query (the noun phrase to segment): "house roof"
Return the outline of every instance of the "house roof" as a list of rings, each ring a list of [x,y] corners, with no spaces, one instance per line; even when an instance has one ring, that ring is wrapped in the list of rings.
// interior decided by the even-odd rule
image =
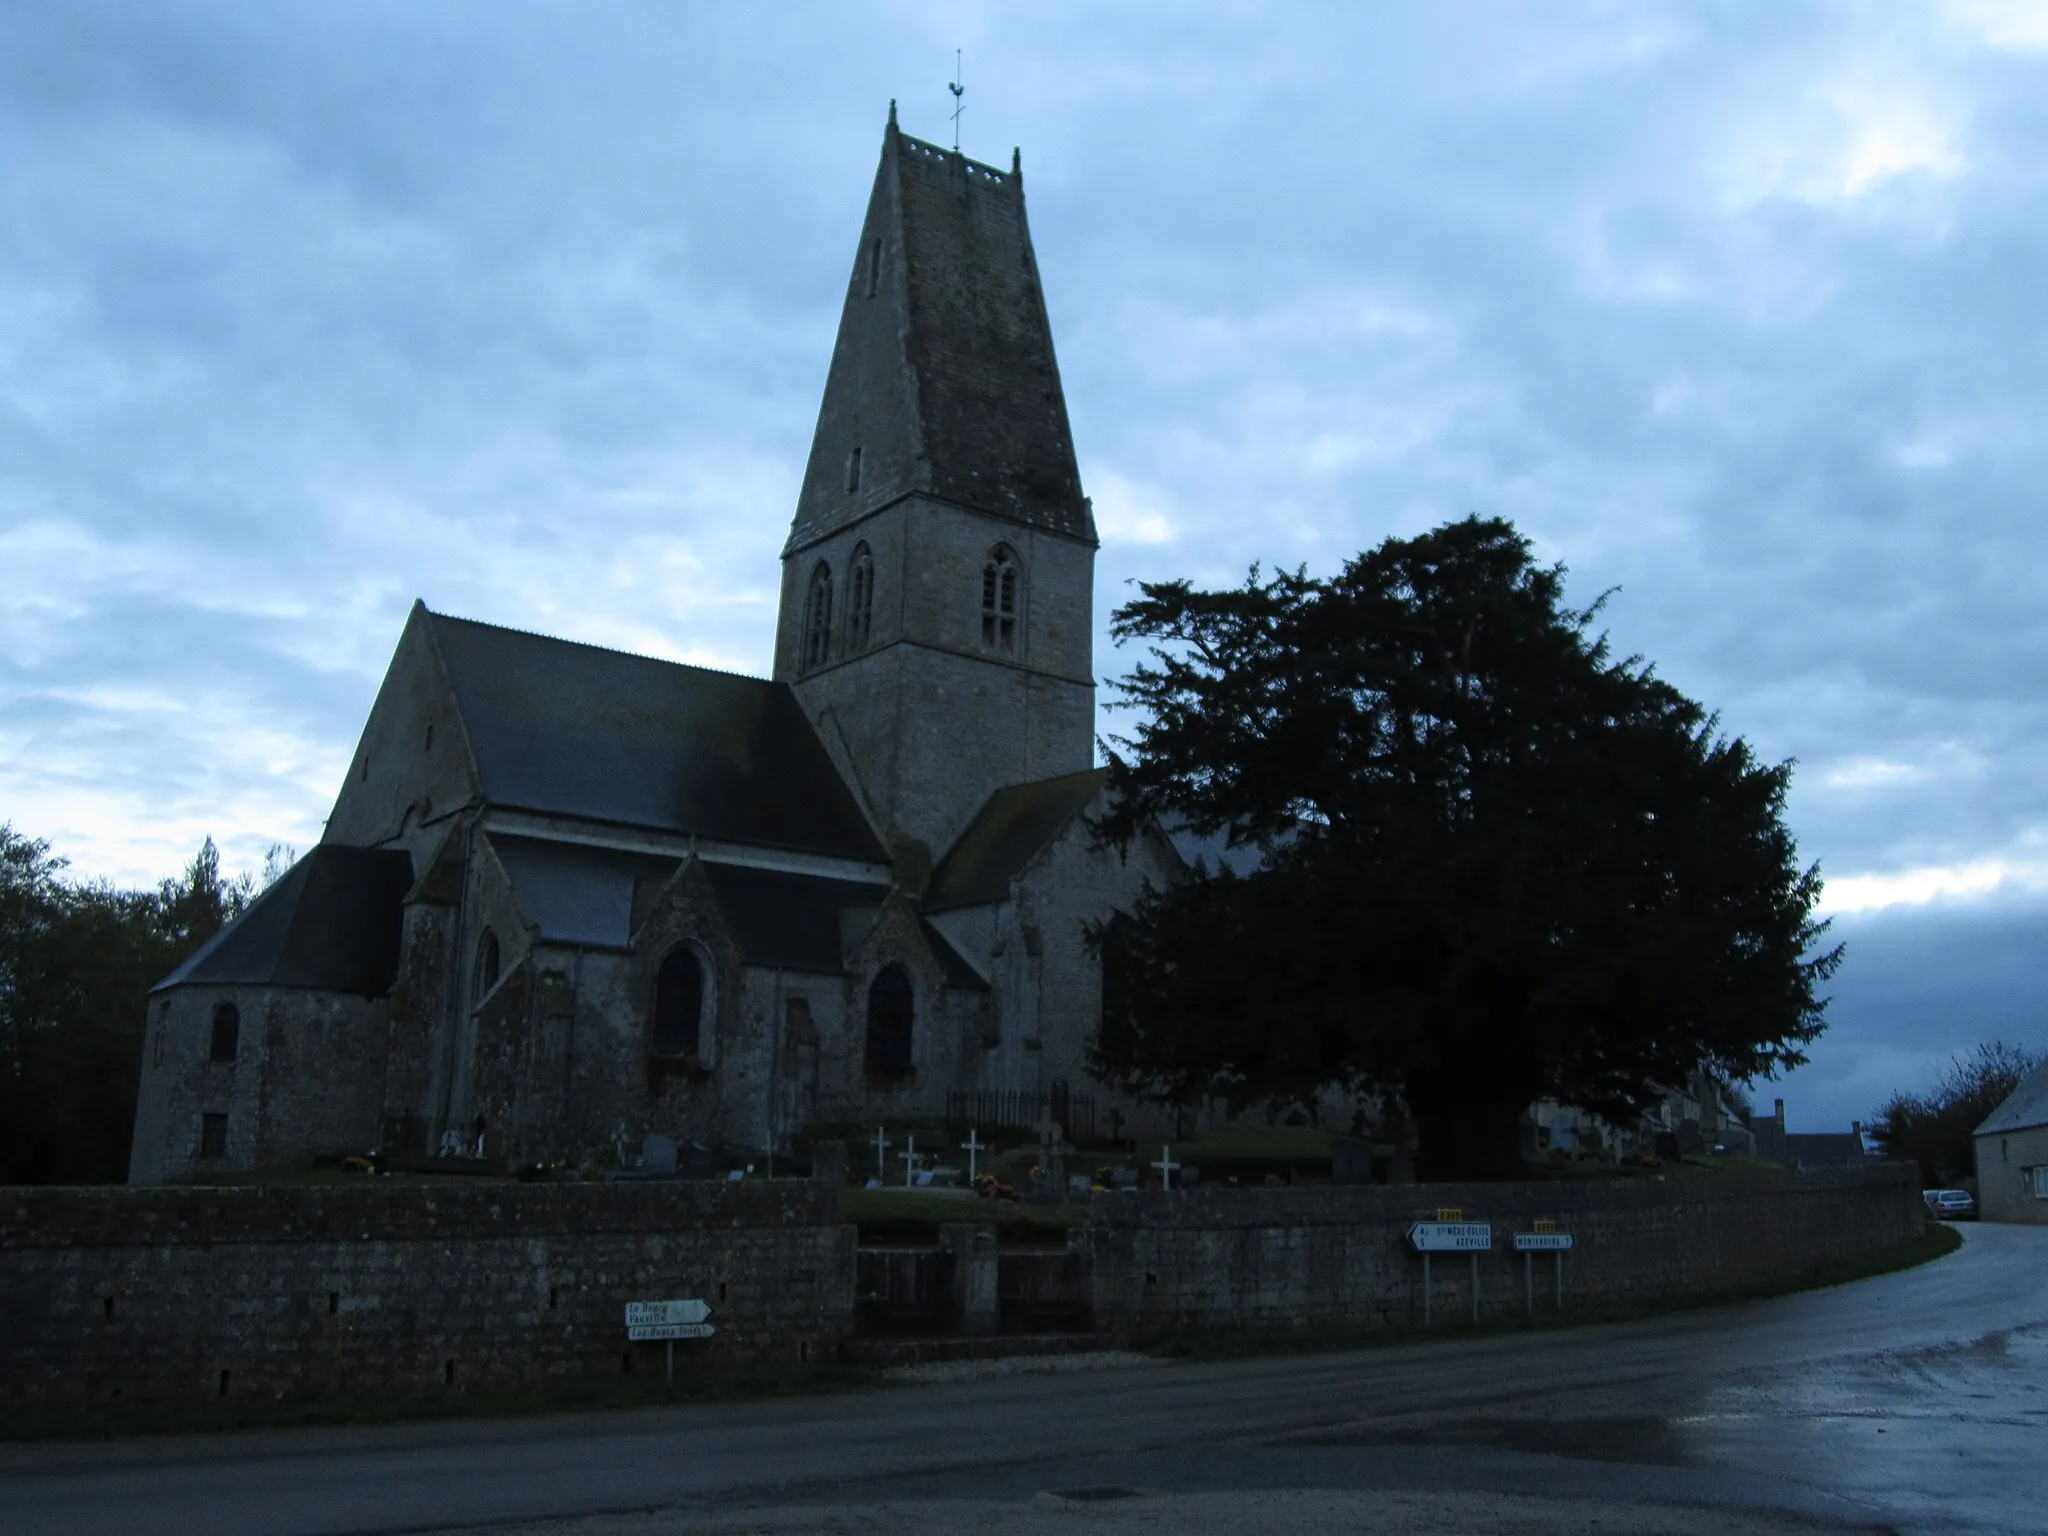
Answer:
[[[924,896],[923,907],[932,911],[1001,901],[1008,897],[1010,882],[1088,806],[1107,779],[1106,767],[1010,787],[994,793],[941,861]]]
[[[429,613],[485,799],[499,806],[878,863],[888,859],[788,686]]]
[[[1839,1133],[1789,1133],[1784,1138],[1786,1158],[1796,1166],[1805,1168],[1859,1166],[1870,1160],[1860,1135],[1854,1132]]]
[[[262,985],[338,992],[366,997],[383,996],[394,982],[399,958],[404,898],[414,878],[407,852],[322,843],[311,849],[242,913],[155,986],[152,991],[183,985]]]
[[[1974,1132],[1978,1136],[2006,1133],[2048,1125],[2048,1058],[2027,1074]]]

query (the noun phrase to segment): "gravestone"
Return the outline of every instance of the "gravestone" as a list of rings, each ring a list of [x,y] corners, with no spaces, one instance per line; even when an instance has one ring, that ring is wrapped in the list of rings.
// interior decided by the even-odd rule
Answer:
[[[1658,1131],[1654,1138],[1654,1155],[1661,1161],[1677,1161],[1680,1156],[1680,1144],[1676,1134],[1669,1131]]]
[[[1335,1184],[1370,1184],[1373,1178],[1373,1150],[1371,1142],[1344,1136],[1333,1137],[1331,1152],[1331,1178]]]
[[[816,1142],[812,1148],[812,1177],[815,1181],[836,1186],[846,1182],[848,1163],[848,1147],[842,1139]]]
[[[673,1178],[677,1174],[678,1148],[675,1139],[656,1133],[649,1133],[643,1138],[641,1169],[648,1177]]]

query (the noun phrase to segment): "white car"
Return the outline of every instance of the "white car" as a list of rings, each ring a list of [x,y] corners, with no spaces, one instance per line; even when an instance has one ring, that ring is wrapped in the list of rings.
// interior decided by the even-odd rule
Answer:
[[[1954,1220],[1976,1218],[1977,1206],[1973,1196],[1967,1191],[1959,1189],[1923,1189],[1923,1199],[1930,1213],[1939,1219]]]

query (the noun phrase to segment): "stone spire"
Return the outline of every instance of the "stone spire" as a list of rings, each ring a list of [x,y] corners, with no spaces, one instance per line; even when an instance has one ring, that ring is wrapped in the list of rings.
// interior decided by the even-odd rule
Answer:
[[[896,127],[893,104],[786,554],[793,553],[913,492],[1039,531],[1095,544],[1090,504],[1083,495],[1040,280],[1026,220],[1019,159],[1005,172],[908,136]]]

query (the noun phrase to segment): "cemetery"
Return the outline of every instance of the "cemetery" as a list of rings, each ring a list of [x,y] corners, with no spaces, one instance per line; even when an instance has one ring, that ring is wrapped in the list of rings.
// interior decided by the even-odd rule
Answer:
[[[0,1421],[127,1412],[453,1398],[570,1390],[672,1371],[679,1377],[1113,1347],[1157,1348],[1204,1336],[1354,1332],[1517,1317],[1532,1309],[1652,1302],[1777,1284],[1898,1249],[1920,1235],[1925,1217],[1910,1168],[1899,1163],[1762,1177],[1730,1174],[1455,1185],[1211,1180],[1166,1144],[1142,1160],[1068,1148],[1052,1129],[1040,1143],[999,1152],[993,1176],[975,1133],[923,1167],[907,1144],[882,1148],[889,1187],[844,1143],[816,1147],[809,1176],[671,1176],[668,1147],[647,1147],[631,1175],[590,1181],[377,1177],[292,1185],[24,1188],[0,1193]]]

